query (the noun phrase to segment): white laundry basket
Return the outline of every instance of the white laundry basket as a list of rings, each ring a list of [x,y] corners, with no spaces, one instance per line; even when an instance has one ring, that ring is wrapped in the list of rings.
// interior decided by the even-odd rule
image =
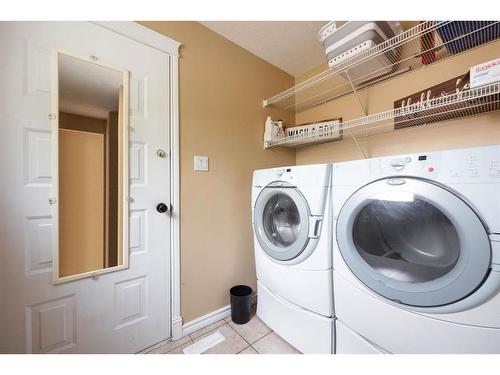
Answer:
[[[347,60],[391,38],[402,31],[402,29],[398,22],[378,21],[350,21],[337,28],[336,22],[331,22],[326,25],[319,31],[318,36],[319,41],[323,44],[328,63],[330,67],[335,67]],[[359,64],[353,67],[349,70],[349,74],[356,84],[362,83],[393,71],[395,61],[392,55],[388,54],[380,54],[364,63]]]

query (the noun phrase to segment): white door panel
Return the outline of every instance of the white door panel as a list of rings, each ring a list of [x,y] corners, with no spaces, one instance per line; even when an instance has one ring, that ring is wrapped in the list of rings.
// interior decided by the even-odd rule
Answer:
[[[2,132],[0,137],[1,161],[1,256],[0,260],[1,304],[1,329],[0,352],[64,353],[133,353],[170,337],[170,217],[155,210],[158,202],[170,203],[170,159],[157,157],[157,149],[169,151],[169,55],[91,23],[83,22],[0,22],[0,44],[4,52],[0,64]],[[52,194],[51,121],[48,116],[51,111],[51,55],[54,48],[79,55],[94,56],[101,61],[130,71],[129,166],[130,179],[129,269],[102,274],[96,279],[87,278],[54,286],[52,282],[53,208],[48,201]]]

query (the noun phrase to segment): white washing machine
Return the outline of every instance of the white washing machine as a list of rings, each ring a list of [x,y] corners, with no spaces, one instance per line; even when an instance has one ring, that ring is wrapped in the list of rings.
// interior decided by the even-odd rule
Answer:
[[[309,165],[260,170],[254,171],[252,194],[252,218],[254,233],[255,254],[258,289],[257,315],[277,333],[303,353],[333,353],[333,300],[332,251],[332,211],[330,201],[331,165]]]
[[[369,353],[380,352],[403,353],[500,353],[500,145],[476,148],[460,149],[340,163],[333,165],[334,180],[332,184],[335,226],[334,237],[334,284],[335,310],[338,321],[336,332],[336,353]]]

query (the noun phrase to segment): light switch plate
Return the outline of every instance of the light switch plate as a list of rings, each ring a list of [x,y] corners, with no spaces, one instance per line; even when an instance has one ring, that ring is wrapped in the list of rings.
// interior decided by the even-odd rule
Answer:
[[[196,156],[195,154],[194,159],[194,170],[197,171],[208,171],[209,169],[209,161],[207,156]]]

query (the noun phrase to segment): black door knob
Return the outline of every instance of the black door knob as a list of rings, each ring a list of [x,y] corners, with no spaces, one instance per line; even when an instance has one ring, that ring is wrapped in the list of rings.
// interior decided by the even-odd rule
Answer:
[[[164,203],[159,203],[156,207],[157,211],[160,213],[164,213],[168,211],[168,206]]]

